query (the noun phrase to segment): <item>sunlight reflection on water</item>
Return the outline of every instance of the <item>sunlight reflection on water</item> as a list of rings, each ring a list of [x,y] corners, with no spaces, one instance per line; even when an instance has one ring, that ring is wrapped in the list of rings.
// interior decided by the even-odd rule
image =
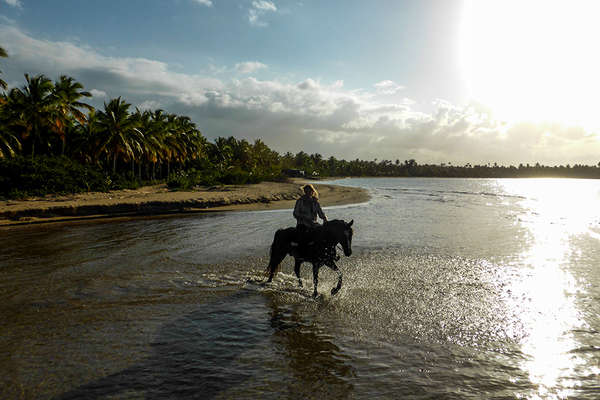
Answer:
[[[522,314],[522,320],[528,331],[522,349],[526,356],[523,368],[528,370],[531,381],[538,386],[536,399],[563,398],[573,394],[572,388],[579,383],[569,378],[577,368],[581,367],[585,362],[573,352],[579,347],[571,331],[586,328],[575,304],[575,293],[578,289],[577,282],[567,268],[572,250],[571,242],[572,236],[589,233],[594,237],[595,233],[590,230],[590,220],[597,220],[598,192],[576,180],[553,179],[499,180],[507,193],[529,193],[522,203],[525,213],[520,222],[530,231],[530,247],[521,254],[521,263],[532,268],[519,280],[512,281],[512,292],[522,294],[521,299],[530,303],[528,312]],[[597,369],[590,368],[589,374],[597,373]],[[516,308],[522,308],[522,304],[512,304]]]
[[[209,396],[202,386],[214,382],[214,398],[541,398],[596,399],[600,386],[600,240],[600,181],[535,179],[509,180],[483,179],[348,179],[339,183],[368,188],[373,200],[357,206],[326,208],[327,217],[356,220],[353,257],[342,257],[338,264],[344,275],[344,286],[336,297],[327,296],[337,274],[322,269],[319,291],[327,295],[316,301],[311,297],[312,275],[309,266],[303,267],[304,288],[298,288],[289,258],[272,284],[260,286],[274,231],[294,222],[290,211],[215,214],[78,225],[28,227],[0,234],[4,245],[0,247],[0,367],[0,398],[52,398],[68,391],[63,398],[88,398],[91,390],[132,398],[131,387],[147,398],[171,397],[182,391]],[[9,393],[35,393],[29,396],[4,396],[3,387],[9,384]],[[215,381],[215,372],[233,379]],[[162,381],[179,382],[173,386],[162,386]]]

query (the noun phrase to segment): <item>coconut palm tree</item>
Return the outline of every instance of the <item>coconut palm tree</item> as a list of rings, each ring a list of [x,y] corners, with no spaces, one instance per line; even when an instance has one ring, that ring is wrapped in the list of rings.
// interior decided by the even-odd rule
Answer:
[[[187,136],[190,149],[190,159],[198,159],[206,156],[206,150],[208,143],[206,139],[198,129],[194,123],[190,121],[190,125],[189,132]]]
[[[167,175],[170,175],[170,165],[172,161],[182,164],[188,159],[195,158],[199,150],[200,143],[197,141],[196,129],[190,118],[186,116],[178,116],[171,113],[168,117],[168,129],[163,139],[165,147],[165,158],[167,162]]]
[[[51,146],[51,139],[48,133],[54,117],[54,113],[55,98],[53,95],[54,86],[51,80],[42,74],[32,77],[25,73],[26,85],[21,88],[15,88],[10,91],[7,97],[6,107],[8,107],[11,118],[24,139],[29,141],[31,150],[31,157],[35,157],[36,143],[48,148]]]
[[[278,153],[272,150],[260,139],[256,139],[252,147],[252,154],[255,161],[255,169],[258,174],[262,174],[266,173],[269,169],[273,169],[276,165],[280,165],[281,161]]]
[[[21,148],[21,144],[17,136],[14,132],[11,126],[11,120],[8,108],[2,105],[6,103],[6,96],[2,95],[0,98],[0,158],[6,158],[14,156]]]
[[[6,58],[8,55],[5,49],[1,47],[0,48],[0,57]],[[7,84],[4,80],[0,79],[0,87],[4,89],[7,89]]]
[[[163,139],[166,131],[168,128],[168,118],[161,108],[152,112],[147,110],[142,113],[141,124],[141,128],[144,134],[143,153],[145,161],[152,165],[152,173],[151,178],[155,179],[155,167],[157,162],[159,162],[164,151],[164,143]]]
[[[74,78],[62,75],[59,80],[54,83],[54,94],[56,102],[56,114],[54,124],[54,130],[59,136],[62,142],[62,148],[61,153],[64,154],[67,130],[73,123],[73,118],[81,124],[85,123],[86,116],[80,109],[92,110],[93,107],[85,103],[78,101],[83,97],[91,97],[91,93],[82,90],[84,86],[80,83],[75,81]]]
[[[210,149],[210,156],[211,160],[218,168],[220,172],[223,172],[231,163],[233,156],[233,150],[229,142],[226,138],[220,137],[215,140],[215,143],[211,145]]]
[[[112,171],[115,175],[118,157],[127,160],[133,159],[136,153],[141,153],[142,149],[142,144],[144,136],[138,128],[138,121],[130,115],[128,109],[131,106],[119,97],[111,100],[108,104],[104,103],[104,111],[99,112],[98,117],[98,123],[100,131],[100,141],[99,152],[105,153],[108,159],[112,158]]]
[[[8,158],[13,156],[19,152],[21,148],[21,144],[17,136],[10,131],[5,129],[0,129],[0,158]]]
[[[188,116],[177,116],[176,121],[175,120],[178,133],[178,137],[181,144],[181,149],[178,162],[182,163],[186,160],[191,159],[197,159],[203,156],[205,152],[206,140]]]
[[[70,154],[81,161],[87,163],[98,164],[100,152],[98,152],[100,136],[100,131],[98,114],[95,109],[91,109],[89,112],[84,123],[77,123],[75,127],[73,136],[71,138],[70,144],[71,150]]]

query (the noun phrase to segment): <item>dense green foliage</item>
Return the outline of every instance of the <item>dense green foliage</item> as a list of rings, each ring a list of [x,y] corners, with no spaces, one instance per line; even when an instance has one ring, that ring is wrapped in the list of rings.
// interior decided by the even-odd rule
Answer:
[[[10,197],[19,197],[35,195],[43,195],[49,193],[75,193],[85,191],[105,191],[113,187],[110,177],[104,175],[95,168],[83,165],[66,157],[53,157],[41,156],[34,159],[19,157],[8,159],[0,159],[0,195]]]
[[[55,82],[43,75],[31,76],[25,74],[25,85],[0,94],[0,196],[8,197],[129,188],[157,181],[166,182],[171,189],[188,189],[201,185],[256,183],[265,180],[283,180],[282,171],[289,169],[303,170],[307,176],[487,177],[538,177],[542,176],[600,178],[600,166],[586,166],[582,165],[553,167],[521,165],[508,167],[493,165],[420,165],[414,160],[376,161],[324,159],[320,154],[288,153],[281,155],[271,149],[259,139],[252,143],[232,137],[207,141],[189,117],[167,113],[162,110],[132,110],[131,105],[119,97],[106,102],[102,110],[96,110],[82,100],[92,95],[71,77],[62,76]],[[6,53],[0,46],[0,57],[7,57]],[[6,83],[0,79],[0,88],[6,89]]]
[[[88,190],[105,190],[139,186],[140,184],[166,180],[171,188],[187,189],[200,185],[257,183],[265,179],[278,179],[281,173],[280,156],[258,139],[252,144],[245,140],[219,138],[213,143],[208,142],[188,117],[166,113],[162,110],[130,110],[131,106],[119,97],[106,102],[102,110],[96,110],[79,100],[89,96],[81,84],[63,75],[55,83],[43,75],[31,77],[25,74],[26,84],[21,88],[14,88],[0,96],[0,195],[10,197],[62,192],[76,192]]]

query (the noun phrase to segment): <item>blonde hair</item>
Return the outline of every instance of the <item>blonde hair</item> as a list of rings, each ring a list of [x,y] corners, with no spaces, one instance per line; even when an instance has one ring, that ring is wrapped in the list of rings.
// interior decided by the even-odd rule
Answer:
[[[302,188],[305,194],[309,195],[317,199],[319,198],[319,196],[318,192],[312,184],[307,184],[302,187]]]

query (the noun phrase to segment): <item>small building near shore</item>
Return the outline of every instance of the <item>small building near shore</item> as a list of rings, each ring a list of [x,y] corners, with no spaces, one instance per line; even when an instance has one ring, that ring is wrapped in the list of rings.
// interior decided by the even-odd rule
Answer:
[[[287,176],[292,177],[305,177],[305,171],[297,169],[285,169],[281,172]]]

